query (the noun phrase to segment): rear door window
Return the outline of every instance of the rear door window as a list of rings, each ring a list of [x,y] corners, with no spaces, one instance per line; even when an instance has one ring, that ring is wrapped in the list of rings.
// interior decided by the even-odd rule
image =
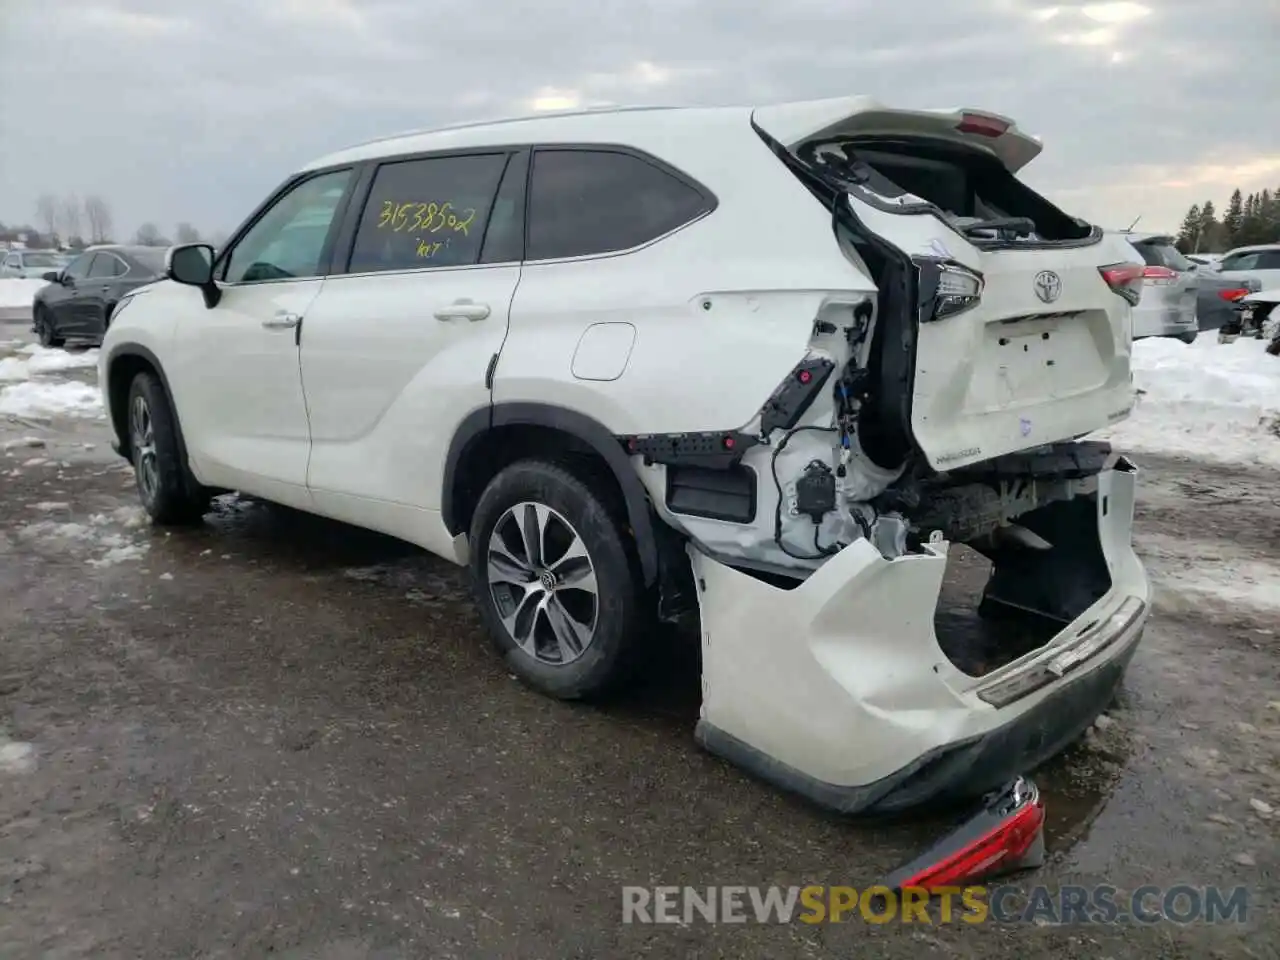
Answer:
[[[1280,269],[1280,251],[1263,251],[1258,256],[1257,264],[1253,269],[1266,270],[1275,270]]]
[[[99,253],[94,256],[88,275],[91,278],[112,278],[123,273],[123,264],[113,255],[106,253]]]
[[[652,161],[623,151],[544,148],[534,152],[528,209],[528,260],[542,260],[602,254],[631,249],[656,239],[691,221],[714,207],[709,196]]]
[[[506,152],[429,158],[385,163],[378,167],[357,229],[348,270],[357,273],[471,265],[478,263],[498,187],[508,160]],[[502,225],[510,225],[515,211],[503,209]]]

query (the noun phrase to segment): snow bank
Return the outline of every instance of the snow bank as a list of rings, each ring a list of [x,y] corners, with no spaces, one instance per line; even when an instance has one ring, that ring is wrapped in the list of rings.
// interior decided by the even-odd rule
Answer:
[[[0,357],[0,381],[21,381],[37,376],[77,369],[94,368],[97,363],[99,352],[95,349],[73,352],[60,349],[45,348],[38,345],[28,345],[12,356]]]
[[[35,293],[47,284],[43,279],[9,278],[0,278],[0,308],[12,308],[31,307]]]
[[[47,417],[64,415],[79,416],[104,416],[101,394],[96,387],[74,381],[58,381],[29,380],[0,388],[0,415],[9,415],[22,417]]]
[[[1218,344],[1215,333],[1203,333],[1190,345],[1168,338],[1148,338],[1134,344],[1133,368],[1136,385],[1142,392],[1130,417],[1096,437],[1110,440],[1118,449],[1183,455],[1226,462],[1240,462],[1280,466],[1280,359],[1265,354],[1265,341],[1241,338],[1230,344]]]

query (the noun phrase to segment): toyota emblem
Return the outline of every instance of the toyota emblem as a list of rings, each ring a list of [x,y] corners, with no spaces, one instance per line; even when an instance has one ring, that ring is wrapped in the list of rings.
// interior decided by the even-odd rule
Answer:
[[[1045,270],[1039,272],[1035,277],[1033,283],[1036,294],[1042,302],[1049,303],[1055,301],[1060,296],[1062,284],[1059,275],[1053,271]]]

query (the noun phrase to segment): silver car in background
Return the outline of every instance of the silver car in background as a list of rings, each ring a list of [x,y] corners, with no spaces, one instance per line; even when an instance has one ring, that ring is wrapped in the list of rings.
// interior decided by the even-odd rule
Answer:
[[[1234,305],[1239,298],[1257,286],[1232,278],[1220,277],[1207,266],[1190,260],[1176,249],[1173,236],[1165,234],[1128,232],[1125,237],[1145,265],[1140,303],[1134,307],[1134,339],[1157,336],[1173,337],[1188,343],[1193,342],[1200,330],[1216,330],[1235,319]]]
[[[18,249],[9,251],[0,256],[0,278],[13,278],[40,279],[45,273],[63,269],[68,259],[56,250],[38,250]]]

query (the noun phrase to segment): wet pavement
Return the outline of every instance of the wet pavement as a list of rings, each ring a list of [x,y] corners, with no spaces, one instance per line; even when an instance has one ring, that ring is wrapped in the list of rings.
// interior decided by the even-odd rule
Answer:
[[[1039,924],[637,925],[620,923],[622,885],[865,885],[919,851],[947,822],[855,823],[821,814],[700,751],[690,738],[698,709],[698,665],[692,647],[669,637],[670,669],[622,702],[605,708],[555,703],[526,689],[507,673],[482,636],[459,570],[396,541],[236,496],[220,498],[204,527],[157,532],[143,522],[127,466],[109,451],[105,421],[89,418],[0,419],[0,884],[0,958],[291,957],[321,960],[428,957],[1276,957],[1275,882],[1280,865],[1280,537],[1280,476],[1145,456],[1137,540],[1162,588],[1156,612],[1117,703],[1081,743],[1037,774],[1049,813],[1049,864],[1018,883],[1249,887],[1246,923],[1058,926]],[[91,369],[64,375],[92,383]]]

